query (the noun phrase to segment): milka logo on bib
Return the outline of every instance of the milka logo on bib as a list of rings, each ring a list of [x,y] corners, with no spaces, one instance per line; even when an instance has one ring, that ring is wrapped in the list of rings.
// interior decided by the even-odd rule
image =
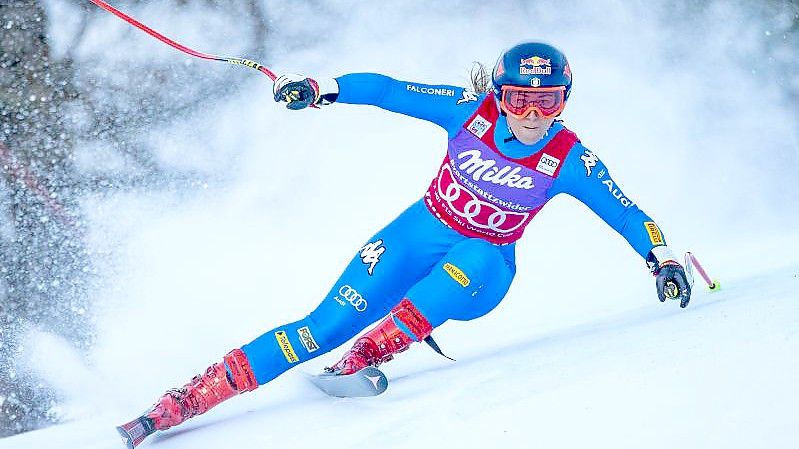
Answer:
[[[491,159],[482,160],[482,152],[476,149],[460,152],[456,157],[460,160],[465,158],[469,158],[458,166],[458,168],[470,175],[476,181],[485,181],[500,185],[506,185],[509,187],[523,189],[534,189],[534,184],[532,177],[518,175],[522,168],[518,166],[512,169],[510,165],[502,167],[498,167],[496,161]]]

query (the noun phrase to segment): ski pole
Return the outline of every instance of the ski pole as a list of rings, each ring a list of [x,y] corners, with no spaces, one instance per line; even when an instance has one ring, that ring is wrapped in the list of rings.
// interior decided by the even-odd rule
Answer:
[[[159,40],[189,55],[208,60],[221,61],[238,65],[242,65],[259,70],[274,81],[277,77],[274,73],[259,63],[248,59],[233,57],[223,57],[204,53],[196,51],[168,38],[115,8],[103,0],[90,0],[91,2],[122,19]]]
[[[718,291],[720,288],[720,283],[716,280],[712,280],[699,262],[695,255],[689,251],[685,253],[686,266],[690,268],[690,265],[693,265],[707,284],[710,291]]]

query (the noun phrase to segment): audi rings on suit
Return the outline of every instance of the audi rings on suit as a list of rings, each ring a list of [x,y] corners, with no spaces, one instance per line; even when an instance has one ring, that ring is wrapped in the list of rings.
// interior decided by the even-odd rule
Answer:
[[[338,292],[340,297],[347,301],[354,307],[356,311],[361,312],[366,311],[368,304],[365,298],[356,290],[349,285],[343,285]],[[339,303],[343,303],[343,301],[336,297]]]

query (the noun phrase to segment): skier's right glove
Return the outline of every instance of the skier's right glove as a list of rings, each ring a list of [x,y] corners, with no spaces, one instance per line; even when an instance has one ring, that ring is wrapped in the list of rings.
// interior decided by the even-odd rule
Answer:
[[[663,245],[652,248],[647,258],[647,263],[656,279],[656,283],[657,293],[660,301],[664,302],[668,299],[679,300],[681,308],[686,308],[690,300],[691,292],[691,286],[683,267],[676,259],[672,251],[667,246]]]
[[[317,81],[311,78],[296,74],[286,74],[279,77],[275,80],[273,90],[275,102],[286,102],[287,109],[297,110],[306,108],[310,106],[325,105],[334,102],[338,96],[338,82],[334,79],[328,79]]]

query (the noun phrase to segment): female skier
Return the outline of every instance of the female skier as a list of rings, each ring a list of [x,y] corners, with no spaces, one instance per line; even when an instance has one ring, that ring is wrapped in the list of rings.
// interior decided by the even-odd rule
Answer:
[[[442,165],[423,196],[362,246],[317,309],[301,320],[279,326],[227,355],[181,388],[170,390],[138,421],[145,434],[175,426],[233,396],[258,388],[292,367],[336,348],[382,317],[378,325],[359,338],[348,352],[326,371],[343,376],[388,361],[415,342],[428,340],[432,331],[450,319],[472,321],[495,308],[507,292],[515,275],[515,244],[531,220],[552,197],[565,192],[584,203],[630,243],[645,260],[655,277],[659,300],[678,299],[682,308],[688,304],[691,292],[684,270],[667,246],[659,227],[623,193],[599,158],[581,144],[575,134],[556,119],[567,105],[573,76],[564,54],[548,44],[533,42],[517,45],[501,54],[492,72],[492,88],[486,92],[444,85],[429,85],[400,81],[376,74],[349,74],[335,79],[317,80],[297,75],[283,75],[274,82],[274,98],[292,110],[338,103],[366,104],[433,122],[448,132],[448,146]]]

